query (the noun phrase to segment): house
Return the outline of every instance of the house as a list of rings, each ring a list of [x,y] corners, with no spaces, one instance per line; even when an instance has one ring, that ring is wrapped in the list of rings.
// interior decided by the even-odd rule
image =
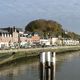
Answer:
[[[79,41],[78,40],[68,39],[64,39],[63,42],[64,45],[70,45],[68,46],[73,45],[79,45]]]
[[[40,39],[40,45],[45,46],[50,46],[50,39]]]
[[[20,39],[21,45],[27,44],[27,43],[31,45],[35,44],[40,42],[40,36],[36,33],[28,32],[26,33],[20,34]]]
[[[19,37],[18,39],[19,35],[18,37],[19,33],[19,30],[14,27],[13,28],[7,27],[9,28],[0,28],[0,48],[8,47],[13,46],[14,46],[14,43],[18,43],[19,41]]]

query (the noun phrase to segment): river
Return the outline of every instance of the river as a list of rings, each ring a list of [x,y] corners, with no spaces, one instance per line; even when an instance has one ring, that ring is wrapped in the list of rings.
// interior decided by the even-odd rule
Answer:
[[[30,59],[26,60],[28,59],[23,59],[25,60],[17,63],[16,62],[11,64],[4,67],[1,67],[0,70],[0,80],[40,80],[39,69],[39,58],[35,58],[37,57]],[[57,54],[56,58],[56,62],[55,67],[56,67],[55,74],[55,80],[80,80],[80,51],[76,52],[72,52],[60,54]]]

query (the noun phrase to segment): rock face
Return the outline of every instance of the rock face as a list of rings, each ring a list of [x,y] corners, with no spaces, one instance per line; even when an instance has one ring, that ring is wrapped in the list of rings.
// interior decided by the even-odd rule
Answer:
[[[50,20],[38,19],[40,20],[35,20],[30,22],[29,24],[25,26],[25,32],[29,31],[32,32],[38,32],[42,37],[45,36],[43,37],[48,37],[49,36],[50,37],[62,35],[62,33],[65,31],[62,29],[62,25],[55,21]]]

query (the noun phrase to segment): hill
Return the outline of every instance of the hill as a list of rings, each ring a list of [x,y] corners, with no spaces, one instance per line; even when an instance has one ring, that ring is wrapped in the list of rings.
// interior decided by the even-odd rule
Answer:
[[[29,31],[30,32],[35,32],[39,33],[42,38],[45,37],[45,38],[52,37],[56,37],[61,36],[65,38],[77,39],[80,40],[80,35],[77,34],[73,32],[67,32],[67,34],[66,34],[64,29],[63,31],[62,25],[59,23],[55,21],[51,20],[50,20],[38,19],[40,20],[35,20],[30,22],[29,24],[25,26],[25,32]]]
[[[55,21],[50,20],[46,20],[41,19],[32,21],[27,25],[26,25],[25,29],[26,33],[28,31],[33,32],[37,32],[42,36],[46,37],[50,36],[50,37],[54,36],[58,36],[62,35],[63,32],[64,34],[64,30],[62,29],[62,25]]]

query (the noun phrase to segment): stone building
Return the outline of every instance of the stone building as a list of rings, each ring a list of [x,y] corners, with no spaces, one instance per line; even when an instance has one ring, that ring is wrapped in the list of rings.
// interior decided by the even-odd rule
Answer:
[[[0,28],[0,48],[9,47],[18,45],[16,46],[20,46],[21,43],[25,44],[23,43],[28,43],[32,44],[36,42],[39,42],[40,40],[40,36],[37,34],[33,34],[32,32],[24,33],[22,29],[21,28],[17,28],[13,27],[14,28],[7,27],[9,28]]]

